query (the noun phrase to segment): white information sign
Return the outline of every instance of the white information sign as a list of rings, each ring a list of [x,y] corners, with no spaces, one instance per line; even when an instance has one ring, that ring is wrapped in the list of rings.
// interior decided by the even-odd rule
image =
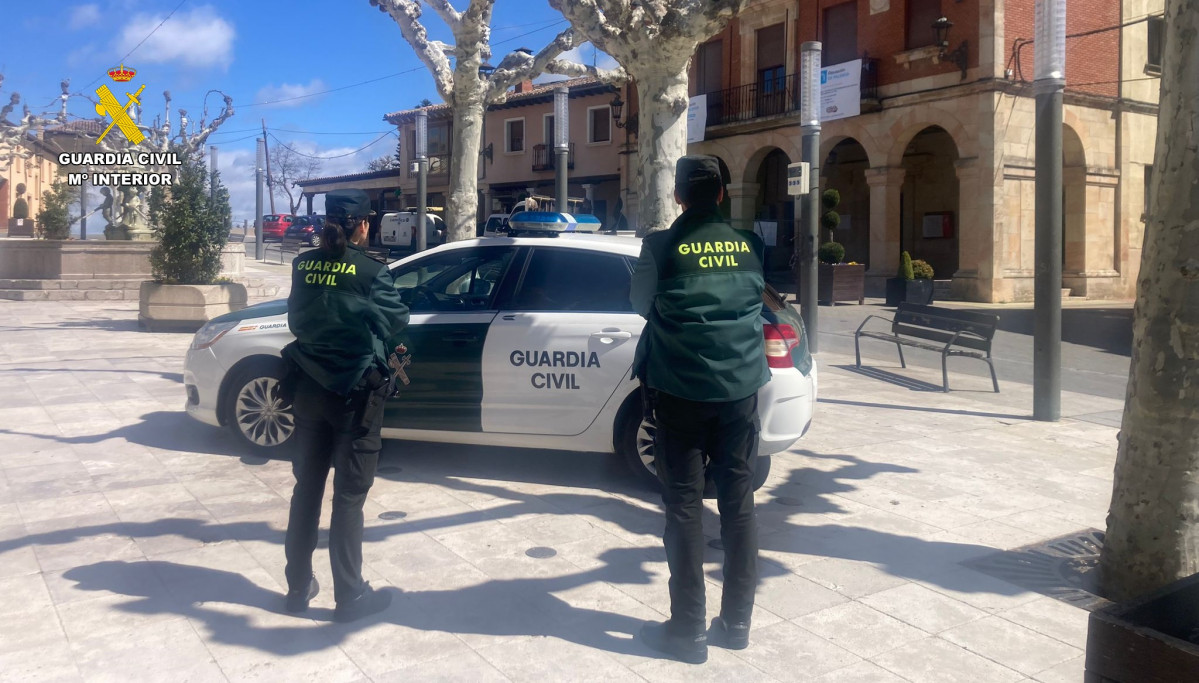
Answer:
[[[788,165],[787,170],[787,193],[792,196],[808,194],[810,190],[809,179],[809,162],[796,162]]]
[[[706,94],[702,94],[690,98],[687,114],[687,143],[689,144],[703,141],[705,134],[707,114]]]
[[[826,67],[821,70],[821,100],[820,113],[821,121],[826,122],[860,115],[862,59]]]

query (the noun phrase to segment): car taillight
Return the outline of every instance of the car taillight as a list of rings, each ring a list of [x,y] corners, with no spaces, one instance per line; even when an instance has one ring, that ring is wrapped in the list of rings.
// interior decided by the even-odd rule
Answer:
[[[794,367],[790,351],[798,345],[799,339],[797,332],[791,325],[783,324],[764,324],[763,333],[765,344],[765,351],[769,367],[774,368],[789,368]]]

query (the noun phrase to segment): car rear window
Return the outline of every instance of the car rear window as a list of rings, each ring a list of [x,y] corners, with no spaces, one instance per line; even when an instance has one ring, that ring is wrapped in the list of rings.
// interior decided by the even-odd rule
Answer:
[[[266,222],[276,222],[280,219],[278,215],[264,215],[263,220]]]

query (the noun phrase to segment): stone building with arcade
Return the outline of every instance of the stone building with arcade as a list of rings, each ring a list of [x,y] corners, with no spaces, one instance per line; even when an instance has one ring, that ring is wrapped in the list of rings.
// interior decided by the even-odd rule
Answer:
[[[824,63],[859,81],[851,107],[840,97],[822,127],[820,183],[840,192],[842,221],[832,236],[846,247],[846,259],[867,264],[868,294],[881,294],[885,279],[896,275],[902,250],[933,265],[941,296],[984,302],[1031,301],[1034,277],[1034,0],[849,0],[765,0],[753,3],[720,34],[699,47],[691,67],[691,95],[703,95],[703,140],[690,145],[689,152],[717,155],[730,171],[728,211],[740,226],[773,233],[772,266],[785,268],[793,247],[794,209],[785,187],[787,163],[800,160],[799,95],[800,46],[804,41],[821,40]],[[1161,54],[1163,0],[1072,0],[1068,8],[1067,71],[1063,129],[1064,239],[1063,288],[1077,298],[1120,299],[1133,297],[1140,258],[1147,188],[1152,173]]]

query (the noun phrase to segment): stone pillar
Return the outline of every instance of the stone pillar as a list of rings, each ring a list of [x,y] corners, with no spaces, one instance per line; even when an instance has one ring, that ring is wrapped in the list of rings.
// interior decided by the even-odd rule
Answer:
[[[870,195],[869,254],[869,269],[867,273],[867,296],[881,296],[885,295],[886,279],[897,276],[900,259],[901,229],[901,196],[906,170],[901,167],[878,167],[865,170],[865,176]]]
[[[760,188],[759,184],[753,183],[729,184],[726,189],[730,200],[730,219],[735,228],[747,230],[752,230],[757,199]]]
[[[306,204],[306,214],[310,215],[314,213],[313,208],[313,201],[314,195],[310,193],[305,193],[304,197]]]
[[[964,158],[955,161],[955,169],[958,180],[958,208],[955,227],[957,236],[959,259],[958,271],[953,274],[952,291],[956,299],[971,301],[993,301],[994,278],[997,272],[994,239],[992,207],[983,204],[984,193],[979,170],[980,166],[978,158]]]

